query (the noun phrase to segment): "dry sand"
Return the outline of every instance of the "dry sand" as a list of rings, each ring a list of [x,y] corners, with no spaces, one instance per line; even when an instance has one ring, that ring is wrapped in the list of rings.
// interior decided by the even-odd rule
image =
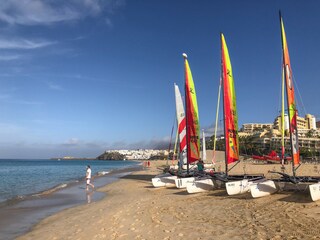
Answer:
[[[106,196],[103,200],[65,210],[43,220],[28,233],[18,239],[129,239],[193,239],[310,239],[320,239],[320,231],[317,227],[320,223],[320,202],[312,202],[308,191],[282,192],[261,199],[252,199],[250,193],[232,197],[227,195],[225,189],[220,189],[205,193],[189,195],[185,190],[173,188],[152,188],[151,178],[162,171],[158,168],[164,165],[166,161],[151,161],[151,167],[124,177],[116,182],[99,189],[99,191],[106,192]],[[250,172],[255,173],[266,173],[270,170],[279,170],[281,166],[263,164],[241,163],[232,170],[236,173]],[[318,168],[313,165],[304,165],[299,170],[299,174],[319,175]],[[286,172],[290,172],[290,166],[287,166]]]

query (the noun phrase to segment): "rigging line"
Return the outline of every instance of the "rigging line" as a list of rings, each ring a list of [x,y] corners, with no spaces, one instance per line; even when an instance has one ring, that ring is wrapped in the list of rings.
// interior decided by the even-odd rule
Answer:
[[[295,85],[297,90],[302,106],[302,110],[304,111],[304,115],[308,114],[307,113],[305,106],[302,99],[302,96],[301,96],[298,84],[295,80],[295,78],[293,72],[292,73],[292,78],[294,83],[294,87]]]
[[[217,133],[219,113],[220,98],[221,92],[222,79],[220,76],[220,81],[219,85],[218,94],[217,107],[216,112],[215,127],[214,134],[214,138],[213,155],[212,162],[214,165],[215,161],[215,157],[216,145]]]
[[[229,172],[241,162],[242,160],[239,159],[231,168],[229,168],[227,172]]]
[[[174,149],[173,152],[172,165],[174,165],[175,155],[175,153],[178,157],[178,154],[176,154],[177,150],[178,142],[179,135],[179,131],[177,130],[179,130],[177,126],[175,141]]]
[[[277,82],[279,82],[279,86],[278,103],[277,116],[281,115],[282,103],[282,76],[283,68],[283,64],[281,64],[281,68],[279,72],[280,72],[280,81]],[[281,61],[282,63],[282,58]]]
[[[171,135],[169,145],[168,153],[168,157],[166,163],[167,166],[169,166],[168,162],[170,154],[171,146],[172,142],[172,138],[175,125],[176,121],[176,113],[174,113],[174,119],[171,131]]]

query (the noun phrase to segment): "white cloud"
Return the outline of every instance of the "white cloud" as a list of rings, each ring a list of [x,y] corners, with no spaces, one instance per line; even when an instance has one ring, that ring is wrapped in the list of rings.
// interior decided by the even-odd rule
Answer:
[[[1,139],[0,137],[1,142],[7,142],[9,143],[16,140],[16,139],[20,139],[20,143],[23,138],[24,140],[24,136],[26,136],[28,131],[24,128],[23,127],[12,123],[0,122],[0,131]]]
[[[68,145],[76,145],[80,143],[80,140],[77,138],[72,138],[68,140],[67,140],[65,144]]]
[[[71,156],[76,157],[96,157],[101,154],[105,150],[103,146],[105,144],[97,143],[68,144],[63,144],[43,142],[33,142],[22,140],[5,139],[7,140],[2,142],[0,138],[0,158],[22,158],[24,159],[28,158],[32,159],[36,158],[43,159],[55,157]],[[1,123],[0,125],[0,133],[1,131]]]
[[[42,105],[45,103],[41,102],[33,101],[23,100],[19,100],[20,99],[16,100],[12,100],[11,103],[25,105]]]
[[[51,82],[47,82],[49,88],[52,90],[62,91],[63,89],[61,86]]]
[[[50,45],[52,45],[56,43],[56,42],[44,40],[37,40],[37,41],[25,39],[0,39],[0,49],[34,49],[46,47]]]
[[[114,27],[113,26],[113,24],[110,18],[106,18],[105,21],[106,25],[110,28]]]
[[[7,94],[1,94],[0,92],[0,101],[7,103],[13,104],[24,105],[41,105],[45,104],[43,102],[31,101],[26,100],[22,99],[17,99],[12,97],[14,96]]]
[[[10,61],[19,59],[23,56],[16,54],[12,54],[10,55],[0,55],[0,61]]]
[[[26,136],[29,136],[35,133],[29,130],[16,125],[3,123],[0,122],[0,135],[3,136],[0,140],[0,158],[45,158],[69,156],[80,157],[96,157],[103,153],[106,150],[129,149],[168,149],[169,137],[166,137],[162,139],[153,139],[149,141],[142,141],[131,143],[124,141],[113,142],[91,141],[82,140],[74,137],[62,142],[55,142],[50,141],[50,136],[44,141],[25,139]]]
[[[52,2],[47,1],[35,0],[10,0],[2,3],[0,9],[0,18],[1,20],[10,24],[33,25],[41,25],[70,20],[79,18],[79,14],[70,7],[65,6],[58,8],[53,6]]]
[[[0,100],[11,98],[12,97],[8,94],[1,94],[0,92]]]
[[[204,127],[204,129],[206,137],[212,137],[210,136],[214,135],[215,131],[215,126],[212,124],[209,126]],[[219,136],[225,133],[222,132],[224,131],[223,127],[219,126],[218,125],[217,132],[217,136]]]
[[[9,24],[30,25],[46,25],[61,22],[77,20],[90,16],[97,16],[103,11],[113,12],[113,10],[124,6],[125,2],[122,0],[71,0],[68,1],[62,0],[7,0],[1,2],[0,9],[0,20]]]

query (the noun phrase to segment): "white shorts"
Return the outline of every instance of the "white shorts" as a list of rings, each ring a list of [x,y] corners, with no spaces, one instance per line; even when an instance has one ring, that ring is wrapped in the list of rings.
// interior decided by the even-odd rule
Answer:
[[[88,178],[86,180],[86,184],[90,184],[90,180],[92,179]]]

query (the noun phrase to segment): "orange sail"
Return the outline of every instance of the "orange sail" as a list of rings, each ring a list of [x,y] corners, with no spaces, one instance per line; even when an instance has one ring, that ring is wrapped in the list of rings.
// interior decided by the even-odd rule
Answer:
[[[298,140],[297,117],[297,109],[295,101],[293,81],[292,80],[292,71],[291,67],[289,54],[284,27],[283,21],[281,16],[280,14],[281,35],[282,39],[283,61],[283,69],[285,78],[287,97],[287,101],[289,121],[289,127],[291,147],[293,163],[293,166],[298,165],[300,160],[299,157],[299,145]]]
[[[184,58],[185,66],[185,78],[186,110],[186,119],[187,153],[187,158],[188,164],[200,160],[200,138],[199,121],[198,108],[195,88],[193,80],[191,71],[189,65],[186,54],[183,54]]]
[[[234,162],[239,160],[239,150],[238,125],[238,121],[236,103],[236,97],[233,78],[231,62],[229,56],[228,50],[225,39],[223,34],[221,32],[221,61],[222,61],[221,65],[222,71],[221,70],[223,84],[224,120],[225,141],[226,147],[226,165]]]

